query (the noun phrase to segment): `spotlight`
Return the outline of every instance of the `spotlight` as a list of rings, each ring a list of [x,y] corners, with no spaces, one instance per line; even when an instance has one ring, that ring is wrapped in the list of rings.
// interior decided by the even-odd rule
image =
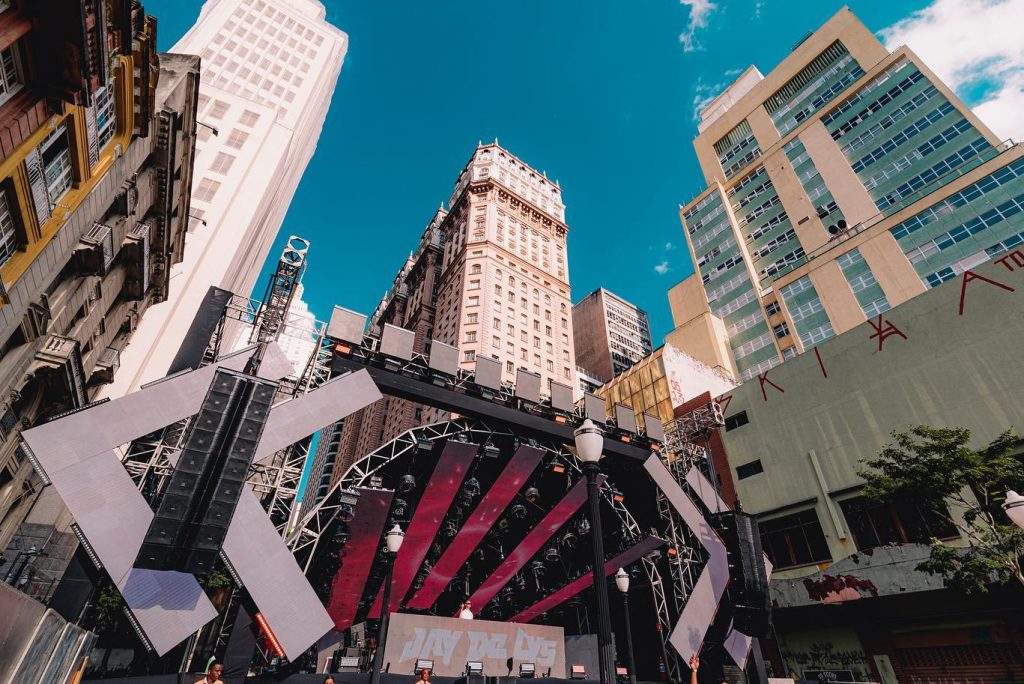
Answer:
[[[370,488],[378,489],[383,486],[383,479],[379,476],[375,475],[370,477],[369,484]]]
[[[419,450],[424,451],[431,451],[433,447],[433,442],[425,437],[420,437],[416,439],[416,445]]]
[[[474,477],[467,480],[464,484],[463,489],[466,494],[471,497],[477,497],[481,492],[481,486],[479,481]]]
[[[468,661],[466,664],[466,676],[483,676],[483,661]]]
[[[516,519],[521,520],[527,518],[527,511],[526,507],[521,504],[515,504],[511,509],[511,515]]]
[[[508,531],[510,524],[507,518],[502,518],[499,522],[497,526],[498,530],[502,532]]]
[[[411,474],[402,475],[398,485],[398,491],[402,493],[407,493],[412,491],[416,486],[416,480]]]
[[[589,521],[585,518],[581,518],[577,525],[577,530],[580,535],[584,535],[588,534],[590,530],[590,526]]]
[[[531,487],[526,490],[524,494],[526,499],[531,503],[536,503],[540,496],[539,490],[535,487]]]
[[[553,563],[560,561],[560,553],[556,547],[551,547],[547,549],[545,554],[545,558],[548,562]]]
[[[519,673],[519,678],[534,678],[536,671],[535,667],[535,663],[527,663],[525,662],[520,664]]]
[[[424,669],[428,670],[428,673],[432,675],[433,673],[433,669],[434,661],[429,659],[417,659],[414,674],[418,674]]]
[[[452,538],[456,536],[458,532],[458,529],[454,521],[449,521],[446,525],[445,529],[445,533],[448,537]]]
[[[338,517],[341,521],[346,523],[354,520],[355,516],[355,512],[353,507],[349,504],[343,504],[339,509]]]
[[[396,498],[393,502],[393,514],[397,517],[402,517],[406,514],[407,503],[404,499]]]
[[[482,448],[481,455],[486,458],[496,458],[500,456],[500,449],[489,440]]]
[[[578,540],[575,534],[571,531],[567,531],[563,536],[561,540],[562,545],[569,549],[573,549],[576,545]]]
[[[546,574],[546,567],[541,560],[535,560],[531,562],[531,569],[535,575],[538,578]]]
[[[342,544],[348,541],[350,534],[348,525],[344,523],[339,523],[334,536],[335,543]]]

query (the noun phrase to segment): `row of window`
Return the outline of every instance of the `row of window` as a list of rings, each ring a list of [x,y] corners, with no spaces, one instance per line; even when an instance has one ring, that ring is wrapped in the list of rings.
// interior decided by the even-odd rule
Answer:
[[[844,145],[841,150],[847,157],[879,136],[886,130],[913,112],[927,104],[930,99],[938,94],[938,90],[933,85],[922,91],[871,126],[865,131]],[[947,101],[945,105],[953,106]]]
[[[972,125],[965,119],[960,119],[959,121],[911,152],[896,159],[864,182],[864,188],[870,191],[886,180],[891,180],[944,145],[968,131],[973,130]]]
[[[920,71],[916,71],[905,79],[885,93],[872,103],[860,111],[831,133],[834,140],[838,140],[860,126],[902,94],[911,88],[924,77]],[[827,127],[832,120],[825,121],[830,117],[824,117],[823,122]],[[838,110],[832,113],[836,117],[844,111]]]
[[[906,503],[883,504],[858,497],[838,502],[856,548],[862,551],[893,544],[919,543],[928,544],[932,538],[951,539],[958,537],[955,526],[945,515]],[[814,508],[759,523],[763,549],[777,570],[827,562],[833,559],[819,519]]]
[[[898,241],[923,227],[948,215],[996,189],[1005,185],[1015,179],[1024,175],[1024,159],[1020,159],[922,211],[891,229],[893,235]]]
[[[917,191],[942,177],[989,148],[989,143],[983,138],[979,138],[973,142],[959,149],[925,171],[915,176],[875,202],[876,206],[880,211],[888,208]]]
[[[852,164],[853,172],[858,173],[886,156],[918,134],[924,131],[935,123],[954,110],[953,104],[945,102],[937,108],[911,123],[881,144],[867,153],[858,160]]]

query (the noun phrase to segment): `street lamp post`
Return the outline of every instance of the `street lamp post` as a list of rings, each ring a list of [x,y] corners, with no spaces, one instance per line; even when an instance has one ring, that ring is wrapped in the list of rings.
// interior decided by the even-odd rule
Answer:
[[[601,528],[600,505],[597,477],[600,472],[599,462],[603,455],[603,433],[588,417],[574,433],[577,455],[582,463],[582,467],[587,483],[589,510],[589,520],[591,528],[593,560],[593,583],[596,595],[598,615],[598,631],[600,684],[615,684],[613,647],[609,611],[609,603],[604,565],[603,537]]]
[[[404,533],[397,523],[386,535],[386,561],[387,565],[377,642],[370,679],[370,684],[379,684],[383,661],[389,619],[392,577],[395,559],[403,541]]]
[[[630,684],[636,684],[633,643],[631,631],[631,623],[628,596],[630,581],[629,575],[621,567],[615,575],[615,583],[623,598],[625,628],[627,655],[628,674]]]
[[[1024,497],[1013,490],[1007,492],[1005,503],[1004,502],[1003,507],[1008,517],[1019,527],[1024,528]]]

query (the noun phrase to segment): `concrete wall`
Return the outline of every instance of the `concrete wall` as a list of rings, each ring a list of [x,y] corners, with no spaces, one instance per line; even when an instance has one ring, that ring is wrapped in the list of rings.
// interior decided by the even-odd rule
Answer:
[[[731,468],[759,459],[765,471],[736,482],[745,511],[770,516],[815,507],[836,560],[855,551],[835,502],[863,483],[856,473],[862,459],[875,456],[890,439],[890,433],[917,424],[966,427],[972,431],[975,445],[983,445],[1009,427],[1024,431],[1024,403],[1020,402],[1024,378],[1020,341],[1024,335],[1024,266],[1024,252],[1015,252],[942,285],[795,358],[725,395],[727,418],[745,410],[749,423],[723,434]],[[821,485],[811,467],[812,451],[822,469]]]

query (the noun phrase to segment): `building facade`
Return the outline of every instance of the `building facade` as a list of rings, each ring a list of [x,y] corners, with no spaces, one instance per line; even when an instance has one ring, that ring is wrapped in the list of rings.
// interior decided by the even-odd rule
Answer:
[[[458,177],[446,211],[442,206],[424,232],[417,250],[406,262],[370,320],[371,329],[389,323],[415,332],[414,352],[426,353],[434,340],[459,348],[461,369],[473,371],[477,356],[486,356],[502,363],[502,381],[513,382],[519,367],[540,374],[544,394],[554,381],[574,388],[576,380],[567,253],[567,228],[560,186],[495,143],[479,146]],[[414,426],[443,419],[438,411],[393,398],[386,398],[346,419],[335,480],[356,460]]]
[[[644,415],[650,415],[658,418],[666,425],[675,419],[677,410],[701,395],[708,393],[712,396],[718,396],[735,386],[731,377],[717,369],[712,368],[666,343],[594,392],[605,400],[607,414],[615,416],[615,405],[622,405],[633,410],[637,418],[638,426],[644,427]]]
[[[210,285],[215,285],[244,296],[250,296],[302,175],[316,147],[347,49],[348,36],[325,21],[325,8],[317,0],[208,0],[203,6],[198,21],[177,44],[173,50],[202,56],[199,126],[187,258],[176,268],[168,301],[142,323],[134,346],[122,358],[122,374],[109,390],[109,396],[121,396],[165,375]]]
[[[156,23],[137,2],[83,2],[45,10],[32,2],[0,5],[0,35],[5,91],[0,100],[0,281],[0,389],[0,546],[8,563],[18,553],[25,515],[45,491],[27,453],[18,448],[21,431],[62,412],[86,406],[118,375],[121,356],[146,310],[167,298],[172,266],[183,259],[194,151],[199,62],[196,57],[156,54]]]
[[[328,494],[333,477],[334,469],[337,462],[344,424],[344,419],[325,428],[320,431],[317,445],[314,451],[299,512],[299,520],[303,518]]]
[[[575,352],[577,363],[591,376],[606,383],[652,352],[653,348],[648,317],[645,311],[604,289],[599,288],[575,304],[572,310],[573,329],[580,333],[575,336]]]
[[[905,46],[891,52],[846,8],[803,41],[766,77],[752,67],[704,110],[694,148],[709,187],[679,210],[697,272],[668,293],[676,328],[666,339],[703,361],[729,370],[744,382],[833,336],[853,328],[1024,241],[1024,146],[1003,143]]]
[[[919,425],[969,428],[975,449],[987,445],[1005,430],[1024,425],[1019,339],[1024,332],[1024,251],[1013,250],[996,261],[967,270],[960,276],[882,315],[883,336],[868,322],[820,344],[816,354],[805,354],[767,372],[764,383],[745,383],[721,397],[726,422],[722,435],[728,469],[718,473],[720,481],[730,480],[745,511],[759,518],[764,548],[775,566],[770,588],[778,643],[765,645],[764,654],[780,677],[791,670],[808,680],[818,671],[851,671],[858,681],[884,682],[1014,680],[1024,676],[1024,632],[1020,622],[1021,587],[1016,584],[969,597],[945,587],[941,578],[917,570],[934,537],[955,548],[968,542],[944,520],[911,505],[874,503],[861,496],[863,460],[875,457],[893,440],[891,433]]]

